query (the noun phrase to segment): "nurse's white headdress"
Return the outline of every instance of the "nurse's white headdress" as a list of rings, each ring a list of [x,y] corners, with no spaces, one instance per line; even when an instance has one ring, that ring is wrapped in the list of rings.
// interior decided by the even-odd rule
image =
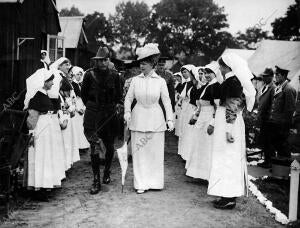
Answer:
[[[224,82],[223,81],[223,77],[219,68],[219,66],[217,62],[215,61],[210,62],[209,64],[205,65],[205,68],[207,68],[213,71],[216,76],[217,81],[220,83]]]
[[[33,98],[37,91],[41,89],[44,85],[45,81],[49,80],[51,77],[54,78],[52,72],[44,68],[40,68],[42,69],[39,69],[33,74],[26,79],[26,93],[24,103],[24,109],[27,109],[29,104],[30,99]]]
[[[253,77],[253,75],[250,70],[246,61],[236,54],[234,53],[227,53],[221,56],[221,57],[225,64],[230,67],[235,75],[239,80],[240,81],[243,88],[243,92],[246,98],[246,102],[248,111],[252,111],[255,101],[256,90],[255,89],[253,85],[251,80]]]

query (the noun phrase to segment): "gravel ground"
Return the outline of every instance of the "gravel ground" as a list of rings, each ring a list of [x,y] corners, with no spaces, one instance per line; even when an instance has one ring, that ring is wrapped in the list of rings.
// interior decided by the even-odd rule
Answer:
[[[102,192],[96,195],[91,195],[88,193],[92,178],[91,168],[89,164],[89,155],[85,154],[81,156],[81,161],[77,162],[69,172],[67,180],[63,182],[63,187],[52,192],[50,202],[44,202],[28,201],[22,207],[11,214],[8,220],[1,224],[0,227],[84,227],[131,227],[135,228],[140,227],[282,227],[270,215],[263,206],[259,204],[255,198],[251,196],[238,199],[237,207],[233,210],[229,211],[224,211],[213,208],[211,202],[214,198],[207,195],[207,184],[203,182],[185,176],[184,164],[181,159],[177,154],[177,144],[176,139],[169,134],[166,141],[165,160],[165,189],[161,191],[150,191],[141,195],[137,195],[133,188],[133,179],[132,164],[129,164],[124,194],[121,193],[120,172],[119,164],[117,160],[113,161],[112,174],[112,182],[108,185],[102,185]]]

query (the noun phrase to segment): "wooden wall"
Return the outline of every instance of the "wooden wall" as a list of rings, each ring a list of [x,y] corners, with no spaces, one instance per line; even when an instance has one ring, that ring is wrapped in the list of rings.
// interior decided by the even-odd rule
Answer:
[[[57,13],[50,0],[24,0],[23,4],[17,3],[0,3],[0,75],[1,79],[0,88],[0,104],[3,104],[6,98],[10,97],[14,93],[19,93],[24,90],[26,86],[25,82],[26,78],[32,74],[36,70],[40,60],[40,50],[46,48],[47,42],[46,38],[48,34],[57,34],[60,30],[59,22]],[[17,60],[17,37],[31,37],[35,39],[31,40],[26,40],[19,48],[19,60]]]

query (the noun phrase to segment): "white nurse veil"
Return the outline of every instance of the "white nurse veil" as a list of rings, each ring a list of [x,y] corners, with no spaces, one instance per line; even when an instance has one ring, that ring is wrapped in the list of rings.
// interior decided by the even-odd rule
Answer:
[[[234,53],[227,53],[221,56],[221,57],[225,64],[230,67],[235,75],[239,80],[240,81],[243,88],[243,92],[246,98],[246,103],[247,109],[248,111],[252,111],[255,101],[256,89],[255,91],[254,85],[253,85],[251,80],[253,77],[253,75],[250,70],[247,62],[236,54]]]

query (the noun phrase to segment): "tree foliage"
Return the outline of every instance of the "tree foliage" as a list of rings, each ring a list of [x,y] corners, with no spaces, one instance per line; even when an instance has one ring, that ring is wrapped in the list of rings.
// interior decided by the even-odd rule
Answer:
[[[101,13],[95,11],[93,14],[88,14],[85,18],[85,28],[86,34],[88,41],[88,49],[93,52],[96,52],[100,45],[108,45],[114,41],[112,33],[112,29],[108,21],[104,15],[105,14]]]
[[[246,29],[245,33],[239,32],[237,34],[237,39],[240,44],[245,48],[250,49],[256,49],[257,47],[258,42],[259,42],[263,39],[269,39],[272,37],[268,36],[268,31],[264,31],[260,28],[262,27],[255,26],[254,27],[250,27]]]
[[[291,5],[288,9],[285,16],[280,18],[275,19],[275,21],[271,24],[273,28],[273,33],[275,38],[281,40],[300,40],[300,0],[296,0],[295,4]]]
[[[150,32],[147,41],[151,41],[158,42],[164,55],[174,55],[183,50],[189,55],[196,54],[200,52],[212,58],[216,58],[224,50],[226,46],[235,47],[237,44],[231,34],[222,30],[228,26],[226,16],[224,13],[224,8],[217,5],[211,0],[162,0],[154,6],[149,27]]]
[[[80,11],[78,8],[73,5],[70,9],[66,8],[61,9],[60,13],[59,11],[59,16],[81,16],[85,15],[81,12]]]
[[[115,38],[119,40],[122,45],[123,49],[129,51],[133,57],[135,54],[135,49],[139,46],[143,45],[145,38],[148,33],[147,29],[150,19],[150,10],[147,4],[143,2],[133,2],[129,1],[127,2],[123,2],[119,3],[116,7],[116,12],[114,15],[110,15],[109,21],[113,28],[113,34]]]

